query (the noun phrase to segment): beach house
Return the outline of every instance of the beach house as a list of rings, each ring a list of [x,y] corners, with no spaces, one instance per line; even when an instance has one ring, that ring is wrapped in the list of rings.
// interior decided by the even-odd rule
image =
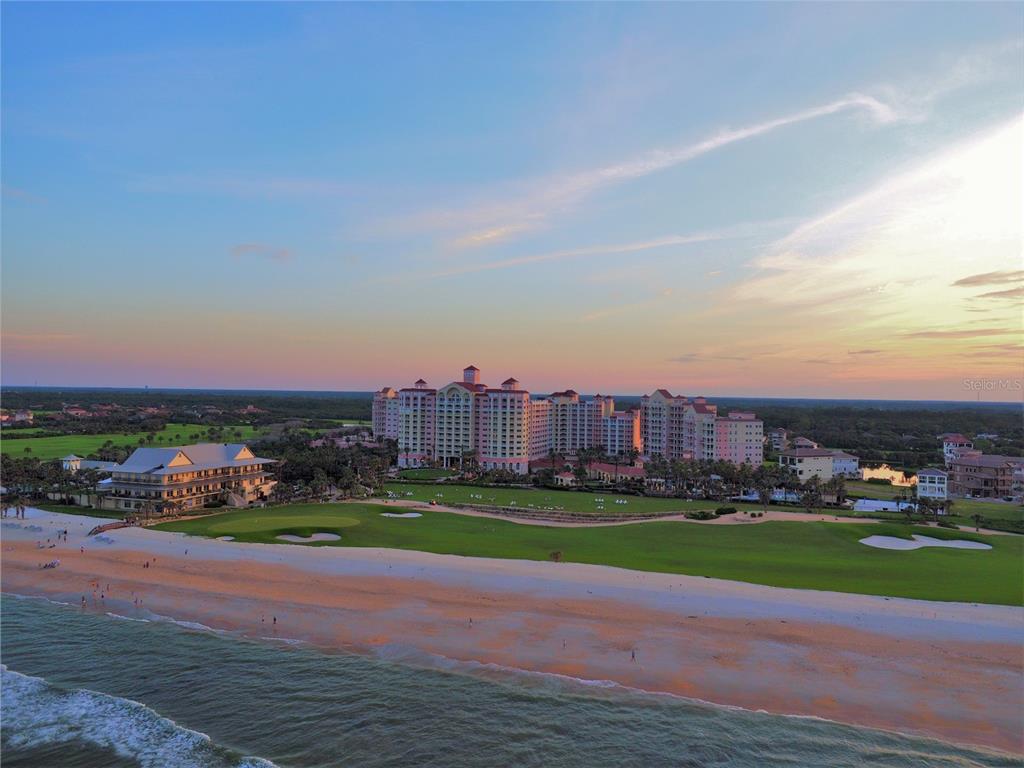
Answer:
[[[183,511],[199,508],[210,502],[222,502],[232,506],[244,506],[254,501],[265,499],[275,483],[267,469],[275,460],[256,457],[245,444],[204,443],[177,447],[142,447],[137,449],[122,463],[111,468],[111,478],[102,485],[101,508],[123,511],[133,511],[151,507],[158,511],[167,508]]]

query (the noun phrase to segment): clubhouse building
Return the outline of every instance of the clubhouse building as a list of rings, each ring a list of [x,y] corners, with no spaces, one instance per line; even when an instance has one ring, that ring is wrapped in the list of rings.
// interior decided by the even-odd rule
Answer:
[[[242,506],[266,498],[275,482],[266,470],[275,460],[256,457],[245,444],[202,443],[177,447],[142,447],[135,450],[125,461],[110,468],[110,478],[101,482],[98,488],[102,493],[100,507],[119,511],[138,511],[150,504],[158,511],[169,506],[180,512],[200,508],[208,502],[221,501],[231,506]]]
[[[570,456],[601,446],[610,455],[634,460],[642,456],[681,460],[721,460],[758,466],[763,460],[763,424],[753,413],[733,412],[721,417],[714,406],[701,397],[690,399],[661,389],[643,397],[638,405],[617,411],[613,397],[599,394],[587,399],[571,389],[536,398],[514,378],[508,378],[497,388],[481,383],[479,369],[472,365],[464,369],[462,378],[437,389],[420,378],[410,387],[397,389],[388,386],[375,393],[373,403],[373,435],[398,441],[400,467],[439,466],[456,468],[471,460],[484,469],[500,469],[527,475],[531,463],[557,455]]]

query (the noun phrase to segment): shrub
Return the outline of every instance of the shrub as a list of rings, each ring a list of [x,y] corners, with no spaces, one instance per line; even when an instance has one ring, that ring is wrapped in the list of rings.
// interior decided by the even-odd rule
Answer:
[[[737,509],[733,507],[720,507],[715,510],[715,515],[719,516],[731,514],[735,514],[737,511]]]
[[[689,519],[698,520],[710,520],[715,519],[716,515],[715,513],[709,510],[696,510],[698,511],[687,512],[685,516]]]
[[[942,520],[937,523],[938,527],[958,530],[959,526],[952,522],[946,520]]]

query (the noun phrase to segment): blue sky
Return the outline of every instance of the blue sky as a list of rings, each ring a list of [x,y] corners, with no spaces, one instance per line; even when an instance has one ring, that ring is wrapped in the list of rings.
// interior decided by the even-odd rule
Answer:
[[[675,4],[9,4],[3,4],[3,383],[354,388],[449,378],[469,361],[501,378],[514,374],[536,390],[566,387],[637,392],[664,385],[687,393],[974,398],[964,379],[1021,377],[1019,200],[1024,8],[1018,4]],[[994,274],[970,294],[954,282]]]

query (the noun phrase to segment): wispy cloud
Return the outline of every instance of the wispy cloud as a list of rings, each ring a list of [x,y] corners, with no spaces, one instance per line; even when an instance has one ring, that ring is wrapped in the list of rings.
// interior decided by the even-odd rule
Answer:
[[[560,250],[484,262],[480,261],[469,262],[453,268],[436,272],[428,276],[435,278],[441,278],[493,270],[504,269],[526,265],[592,256],[640,252],[673,246],[678,246],[724,239],[736,235],[720,232],[710,232],[688,235],[674,235],[643,241],[610,245],[602,245]]]
[[[1018,170],[1022,156],[1020,140],[1024,119],[1019,117],[951,147],[914,167],[902,170],[836,208],[801,225],[775,243],[753,264],[760,272],[737,286],[732,299],[741,302],[764,302],[841,317],[856,312],[862,324],[887,312],[891,322],[920,322],[921,315],[938,320],[958,296],[942,272],[963,265],[990,267],[983,274],[1004,273],[1003,265],[1019,264],[1022,198]]]
[[[294,176],[264,176],[230,173],[210,173],[206,174],[186,174],[151,176],[137,179],[130,184],[133,188],[149,192],[193,195],[199,193],[246,199],[262,199],[273,200],[347,197],[366,191],[358,189],[355,185],[322,178]]]
[[[0,192],[4,198],[29,202],[46,202],[47,198],[41,195],[36,194],[22,188],[4,184],[0,186]]]
[[[950,329],[917,331],[901,334],[907,338],[932,339],[961,339],[980,338],[1018,333],[1021,331],[1015,329],[990,327],[977,329]]]
[[[981,299],[1011,299],[1024,298],[1024,286],[1021,286],[1013,288],[997,291],[986,292],[974,297]]]
[[[862,349],[858,350],[852,350],[847,353],[850,355],[860,356],[863,355],[874,355],[879,354],[883,351],[879,349]]]
[[[1002,270],[977,274],[962,278],[952,283],[952,286],[970,287],[996,285],[1024,282],[1024,270]]]
[[[702,361],[747,361],[751,356],[714,354],[693,352],[688,352],[669,359],[669,362],[686,364]]]
[[[289,261],[293,258],[293,254],[289,249],[260,243],[245,243],[236,245],[231,248],[231,255],[236,259],[240,259],[252,256],[259,256],[278,263],[284,263]]]
[[[723,129],[701,140],[652,150],[631,159],[577,173],[554,177],[534,184],[532,190],[520,198],[501,202],[494,202],[454,215],[443,212],[434,214],[438,221],[452,221],[473,216],[492,220],[479,229],[464,233],[453,239],[452,244],[462,247],[485,245],[538,226],[556,212],[574,206],[601,189],[669,169],[727,146],[763,135],[787,126],[844,112],[863,111],[879,125],[899,120],[899,113],[892,107],[869,95],[854,93],[837,100],[772,119],[742,127]]]
[[[646,309],[671,297],[673,293],[672,288],[664,288],[652,297],[643,300],[618,304],[604,307],[585,314],[580,318],[582,322],[591,322],[629,313],[639,309]]]

